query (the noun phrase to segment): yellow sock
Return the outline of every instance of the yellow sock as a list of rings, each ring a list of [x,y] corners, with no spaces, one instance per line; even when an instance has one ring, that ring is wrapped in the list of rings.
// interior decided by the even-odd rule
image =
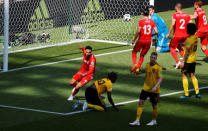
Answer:
[[[189,96],[188,85],[188,79],[187,78],[183,78],[183,85],[185,96]]]
[[[136,120],[140,120],[141,115],[143,111],[143,106],[139,106],[137,109],[137,115]]]
[[[198,94],[199,94],[198,81],[194,75],[193,77],[191,77],[193,85],[195,89],[195,93]]]
[[[153,110],[153,120],[156,120],[157,119],[158,111],[158,107],[156,106]]]
[[[100,111],[104,111],[104,108],[100,106],[97,105],[87,104],[87,107]]]

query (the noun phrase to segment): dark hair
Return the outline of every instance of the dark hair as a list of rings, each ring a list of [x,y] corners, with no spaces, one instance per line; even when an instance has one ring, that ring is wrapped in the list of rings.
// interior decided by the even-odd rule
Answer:
[[[196,0],[195,3],[197,5],[200,7],[204,4],[203,3],[201,0]]]
[[[175,7],[180,8],[178,9],[182,9],[182,4],[180,3],[176,3]]]
[[[92,51],[92,47],[90,46],[86,46],[85,49],[88,49]]]
[[[108,72],[108,77],[112,82],[113,84],[117,79],[117,73],[113,72],[109,73]]]
[[[149,10],[150,9],[146,8],[142,11],[142,15],[147,16],[149,16]]]
[[[187,33],[190,35],[194,35],[195,34],[197,29],[195,24],[193,23],[188,23],[187,26]]]
[[[148,9],[149,8],[152,8],[154,11],[154,6],[153,5],[149,5]]]
[[[157,52],[152,52],[151,55],[153,55],[158,56]]]

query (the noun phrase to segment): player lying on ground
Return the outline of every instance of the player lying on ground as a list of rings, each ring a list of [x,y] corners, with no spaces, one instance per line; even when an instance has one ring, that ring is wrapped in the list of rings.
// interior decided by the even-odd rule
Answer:
[[[189,35],[185,42],[184,49],[185,52],[183,60],[181,64],[180,63],[180,68],[182,68],[182,78],[183,86],[185,94],[186,95],[179,97],[182,99],[190,99],[188,87],[188,74],[191,77],[193,85],[194,85],[195,91],[195,98],[200,98],[199,90],[198,86],[198,82],[194,74],[195,73],[196,59],[196,54],[198,41],[198,37],[195,35],[196,31],[196,25],[192,23],[193,24],[189,23],[187,26],[187,32]]]
[[[170,51],[172,55],[176,62],[176,67],[177,69],[180,64],[180,62],[177,55],[176,49],[178,49],[180,53],[180,54],[182,58],[184,54],[184,51],[182,47],[185,41],[188,36],[187,31],[186,33],[186,28],[188,23],[191,22],[191,18],[190,15],[186,14],[187,13],[182,12],[182,4],[178,3],[175,6],[176,14],[175,12],[172,16],[172,23],[170,27],[169,32],[166,36],[167,39],[174,28],[174,34],[172,39],[170,43]]]
[[[159,53],[165,52],[169,52],[170,50],[168,44],[168,38],[166,38],[167,33],[168,35],[168,30],[163,19],[155,13],[154,12],[154,6],[152,5],[149,6],[149,11],[150,19],[152,19],[155,23],[158,30],[158,32],[157,36],[158,42],[156,44],[156,51]],[[155,39],[155,36],[154,37]]]
[[[147,53],[150,48],[151,44],[151,40],[152,36],[156,35],[158,32],[156,25],[154,21],[148,18],[149,14],[149,10],[148,8],[144,10],[143,13],[144,18],[142,20],[138,21],[139,27],[138,26],[138,31],[136,32],[134,40],[132,41],[132,45],[134,45],[136,40],[137,40],[136,44],[133,49],[132,54],[133,67],[132,68],[130,72],[131,73],[135,71],[135,74],[138,74],[142,64],[144,60],[144,57]],[[137,56],[137,52],[139,52],[141,51],[139,61],[137,66],[136,62]],[[152,31],[154,28],[155,33],[153,34],[152,35]],[[137,39],[138,37],[138,41]]]
[[[106,110],[106,106],[101,96],[103,93],[107,92],[108,98],[109,101],[115,110],[118,111],[118,109],[115,105],[113,101],[111,96],[112,88],[112,83],[115,83],[117,79],[117,74],[113,72],[112,72],[110,73],[109,73],[107,78],[104,78],[100,80],[95,81],[90,87],[86,88],[85,94],[86,102],[84,102],[83,106],[83,110],[84,112],[87,108],[91,108],[99,111],[103,111]],[[79,104],[81,104],[79,100],[78,102],[73,105],[73,108],[78,107]]]
[[[156,120],[158,113],[158,109],[157,104],[159,101],[160,85],[162,81],[162,67],[156,62],[157,58],[157,54],[156,52],[152,52],[150,58],[150,62],[146,64],[145,71],[146,71],[146,75],[144,85],[140,95],[137,112],[137,116],[135,121],[131,123],[128,124],[131,126],[139,126],[140,124],[140,118],[143,111],[144,104],[146,99],[149,97],[152,104],[153,110],[153,116],[152,121],[151,121],[146,125],[151,125],[149,126],[155,125],[157,124]]]
[[[82,87],[92,80],[94,76],[96,63],[96,59],[94,55],[92,53],[92,47],[88,46],[85,47],[87,48],[79,47],[79,50],[80,48],[83,52],[83,63],[80,70],[75,74],[70,82],[70,85],[74,87],[72,91],[72,94],[70,95],[68,99],[69,101],[73,100],[74,96],[78,93],[80,88]]]
[[[208,27],[207,18],[205,12],[201,7],[203,4],[201,0],[196,0],[196,2],[194,4],[195,12],[194,10],[194,15],[191,16],[192,19],[196,21],[197,27],[197,31],[196,36],[198,36],[201,40],[201,48],[202,50],[206,55],[208,58],[208,50],[206,46],[207,46],[208,42]]]

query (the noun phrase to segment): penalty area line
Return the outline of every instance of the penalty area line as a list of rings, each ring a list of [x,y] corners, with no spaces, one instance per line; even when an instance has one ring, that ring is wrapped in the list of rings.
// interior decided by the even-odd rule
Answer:
[[[80,113],[92,111],[92,109],[89,109],[85,111],[80,111],[82,110],[67,113],[57,112],[50,111],[37,109],[27,108],[12,106],[4,105],[0,105],[0,108],[6,108],[13,109],[22,110],[35,112],[44,113],[51,114],[55,115],[68,116],[76,114],[80,114]],[[172,96],[173,95],[184,93],[184,91],[176,91],[178,92],[174,92],[160,95],[160,97]],[[137,100],[133,100],[124,102],[122,102],[115,104],[116,106],[121,105],[128,104],[136,102],[140,101],[139,100],[138,98]],[[199,88],[199,90],[208,89],[208,85],[207,87],[203,87]],[[188,90],[191,92],[195,90],[193,89]],[[113,107],[110,105],[108,106],[106,107]]]
[[[27,69],[39,67],[43,67],[44,66],[56,64],[68,62],[80,60],[84,59],[82,58],[84,57],[79,57],[77,58],[76,58],[65,60],[54,62],[53,62],[42,64],[31,66],[24,67],[13,69],[11,69],[6,72],[0,72],[0,73],[4,73],[17,71]],[[124,50],[111,52],[100,54],[95,55],[96,57],[109,55],[114,54],[116,54],[126,52],[132,51],[132,49],[126,49],[128,50]]]

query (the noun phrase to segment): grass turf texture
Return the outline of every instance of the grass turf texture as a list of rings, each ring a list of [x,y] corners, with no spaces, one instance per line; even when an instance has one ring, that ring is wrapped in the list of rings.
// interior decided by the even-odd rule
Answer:
[[[0,87],[0,104],[29,108],[65,113],[72,112],[72,104],[77,101],[69,102],[66,100],[72,89],[68,84],[69,80],[77,71],[81,67],[82,60],[77,61],[62,63],[12,72],[0,74],[1,80]],[[117,129],[129,128],[127,124],[135,118],[137,103],[121,106],[120,112],[115,112],[111,109],[109,109],[108,113],[92,112],[69,116],[60,116],[42,113],[14,109],[0,108],[2,114],[0,120],[0,127],[4,128],[7,130],[19,128],[20,129],[27,129],[31,128],[33,130],[44,128],[53,129],[63,126],[64,129],[84,129],[87,127],[97,125],[94,129],[109,129],[113,126],[118,125]],[[113,94],[114,103],[137,99],[140,91],[143,85],[145,73],[143,73],[138,76],[130,75],[129,71],[132,66],[131,55],[131,51],[127,52],[97,57],[96,75],[95,80],[105,77],[107,72],[114,71],[119,73],[118,82],[114,85]],[[166,100],[166,97],[162,98],[160,106],[159,123],[161,123],[162,128],[166,129],[164,125],[168,126],[172,123],[167,124],[167,119],[178,122],[178,118],[182,121],[188,120],[192,128],[191,120],[194,119],[202,121],[202,126],[207,113],[205,109],[207,102],[207,89],[201,92],[204,92],[201,100],[191,100],[187,102],[184,102],[179,99],[179,95],[172,96]],[[182,90],[180,70],[174,69],[175,62],[169,52],[163,54],[159,54],[158,61],[166,70],[163,71],[164,76],[164,80],[161,86],[161,94],[164,94],[177,91]],[[57,60],[62,60],[68,58],[82,57],[82,53],[77,49],[77,45],[68,45],[68,47],[64,46],[61,52],[57,51],[59,47],[50,48],[39,50],[38,51],[43,52],[39,54],[38,58],[42,58],[41,54],[44,53],[49,55],[48,51],[54,55],[59,55],[64,57]],[[203,60],[204,55],[200,49],[198,50],[197,67],[196,72],[200,87],[207,86],[207,80],[208,78],[206,70],[208,63]],[[103,43],[99,43],[103,45],[102,46],[98,44],[92,45],[95,49],[94,54],[100,54],[120,50],[128,49],[133,47]],[[151,119],[151,107],[145,106],[145,111],[143,115],[144,123]],[[15,54],[13,57],[18,56],[18,57],[31,56],[31,52],[24,52]],[[76,53],[69,56],[65,55],[64,49],[69,48]],[[32,64],[40,64],[50,62],[50,60],[45,59],[46,61],[41,59]],[[78,94],[78,99],[84,97],[84,86]],[[145,63],[149,61],[150,52],[154,49],[151,49],[146,57],[142,68],[144,67]],[[104,127],[107,118],[109,119],[110,127]],[[9,64],[13,67],[19,65],[19,60],[15,63]],[[198,116],[190,117],[193,113],[198,114]],[[90,43],[80,43],[80,45],[86,45]],[[55,126],[50,126],[53,122]],[[107,98],[104,100],[108,103]],[[148,127],[140,127],[146,129]],[[192,87],[190,82],[190,89]],[[169,117],[170,113],[172,118]],[[135,128],[129,129],[136,130]],[[87,86],[93,83],[91,82]]]
[[[0,104],[38,109],[65,113],[72,112],[71,107],[73,103],[66,100],[71,93],[71,89],[68,83],[70,79],[77,71],[81,67],[82,60],[79,61],[67,62],[35,68],[0,74]],[[90,112],[69,116],[60,116],[36,112],[4,108],[0,108],[1,115],[0,120],[0,128],[7,130],[40,130],[44,129],[51,130],[66,130],[70,129],[75,130],[84,130],[88,129],[95,130],[110,130],[114,129],[119,130],[138,130],[138,128],[129,128],[127,124],[135,119],[137,103],[132,103],[120,107],[120,111],[115,113],[113,109],[111,109],[107,112]],[[201,91],[203,99],[199,100],[192,99],[188,101],[185,101],[178,99],[181,94],[162,98],[161,100],[158,121],[159,125],[155,127],[145,127],[147,126],[138,127],[144,130],[177,130],[184,129],[192,131],[193,130],[203,130],[207,122],[207,112],[208,94],[207,96],[208,89]],[[138,76],[130,75],[129,71],[132,66],[131,56],[131,52],[127,52],[123,53],[97,57],[96,75],[95,80],[105,77],[107,72],[114,71],[119,72],[119,77],[117,82],[114,86],[113,93],[113,98],[115,103],[137,99],[144,82],[144,73]],[[10,69],[41,64],[74,58],[81,57],[82,53],[77,48],[78,45],[91,45],[94,49],[94,54],[99,54],[133,48],[129,46],[124,46],[106,43],[97,43],[89,42],[44,49],[25,52],[12,54],[9,55],[9,67]],[[161,88],[161,94],[164,94],[183,90],[181,82],[181,75],[180,70],[175,70],[174,67],[175,63],[170,53],[165,53],[163,54],[159,54],[158,61],[166,70],[163,71],[164,79]],[[208,75],[207,70],[208,63],[204,59],[205,56],[198,47],[197,66],[196,73],[200,87],[207,86]],[[145,105],[142,122],[143,125],[151,120],[152,109],[149,102]],[[166,20],[170,21],[169,16],[174,11],[158,13]],[[142,69],[149,60],[150,52],[154,49],[151,49],[146,57]],[[83,87],[79,93],[78,97],[84,96],[84,91],[85,87]],[[192,13],[192,9],[184,9],[186,10]],[[135,30],[131,32],[133,37]],[[91,81],[87,86],[93,83]],[[193,88],[191,84],[190,82],[190,88]],[[108,103],[106,98],[105,101]]]

